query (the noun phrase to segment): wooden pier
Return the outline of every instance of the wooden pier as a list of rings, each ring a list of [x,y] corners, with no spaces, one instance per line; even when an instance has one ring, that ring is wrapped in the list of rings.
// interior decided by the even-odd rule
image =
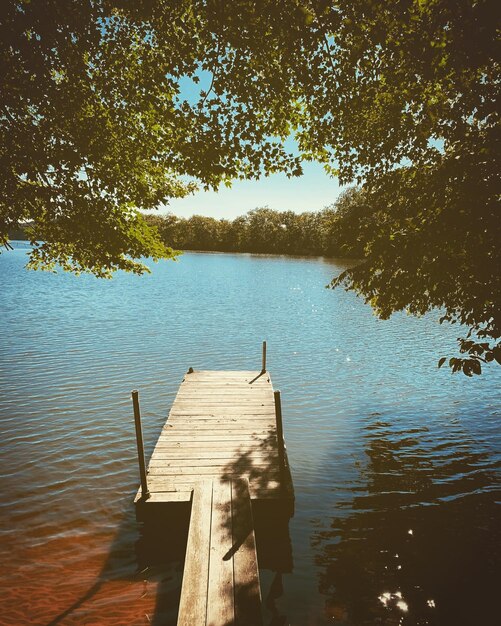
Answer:
[[[182,626],[202,626],[258,625],[262,623],[258,562],[254,532],[254,516],[278,510],[292,516],[294,496],[283,436],[280,394],[274,391],[265,364],[266,349],[263,345],[263,371],[189,371],[184,378],[146,470],[142,456],[142,440],[137,393],[134,400],[141,478],[141,486],[135,499],[137,520],[150,520],[165,513],[174,514],[184,507],[189,507],[189,529],[178,622]]]

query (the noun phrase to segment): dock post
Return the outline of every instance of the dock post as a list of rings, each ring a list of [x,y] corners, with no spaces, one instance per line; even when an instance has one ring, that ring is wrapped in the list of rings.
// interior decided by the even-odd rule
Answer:
[[[274,391],[275,411],[276,415],[277,437],[277,441],[279,461],[280,471],[283,479],[283,475],[285,466],[284,441],[282,419],[281,396],[280,391]]]
[[[266,341],[263,341],[262,348],[262,368],[261,373],[265,373],[266,371],[266,352],[267,348]]]
[[[132,390],[132,396],[135,424],[137,448],[141,483],[141,496],[143,500],[149,499],[150,494],[147,485],[146,468],[145,464],[143,440],[141,422],[138,392],[137,390]]]

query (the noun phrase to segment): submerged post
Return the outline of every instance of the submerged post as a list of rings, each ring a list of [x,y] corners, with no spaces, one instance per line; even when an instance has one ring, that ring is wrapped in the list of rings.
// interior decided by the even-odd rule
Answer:
[[[274,391],[275,410],[276,416],[277,437],[277,441],[280,471],[283,479],[283,473],[285,466],[284,442],[283,431],[282,419],[281,398],[280,391]]]
[[[147,500],[150,496],[147,485],[146,468],[145,464],[143,440],[140,413],[138,391],[133,389],[132,396],[135,424],[137,448],[141,485],[141,495],[143,500]]]
[[[266,371],[266,341],[263,341],[262,348],[262,368],[261,373],[265,373]]]

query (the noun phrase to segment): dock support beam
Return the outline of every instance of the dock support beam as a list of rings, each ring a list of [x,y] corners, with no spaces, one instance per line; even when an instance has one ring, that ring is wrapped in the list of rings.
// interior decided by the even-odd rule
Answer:
[[[266,341],[263,341],[262,348],[262,368],[261,373],[265,373],[266,371],[266,356],[267,346]]]
[[[147,486],[146,465],[145,467],[144,449],[142,431],[139,401],[139,395],[137,390],[132,390],[132,398],[134,414],[137,446],[138,457],[141,485],[141,496],[143,500],[149,499],[150,494]]]
[[[282,480],[284,475],[285,465],[284,440],[282,419],[281,396],[280,391],[274,391],[275,411],[276,417],[277,440],[279,463],[280,471],[282,475]]]

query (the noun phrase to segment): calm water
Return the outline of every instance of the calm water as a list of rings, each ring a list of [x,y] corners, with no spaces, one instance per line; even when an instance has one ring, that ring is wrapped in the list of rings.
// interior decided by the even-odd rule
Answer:
[[[285,562],[282,575],[262,568],[261,578],[267,625],[497,625],[500,540],[499,508],[501,367],[491,366],[482,378],[467,379],[436,368],[437,359],[455,349],[456,329],[437,325],[437,314],[420,319],[399,315],[386,322],[376,320],[369,309],[352,294],[323,288],[343,266],[332,260],[235,255],[185,254],[179,262],[155,264],[153,274],[142,278],[121,274],[111,281],[25,271],[25,249],[0,254],[1,503],[1,578],[0,621],[1,625],[174,624],[182,570],[180,557],[151,564],[134,517],[132,499],[138,480],[129,392],[136,387],[140,390],[147,453],[151,452],[184,372],[191,366],[200,369],[259,369],[261,340],[268,340],[268,362],[275,388],[282,390],[285,432],[296,491],[296,514],[289,525],[293,567]],[[268,554],[258,558],[266,566]]]

